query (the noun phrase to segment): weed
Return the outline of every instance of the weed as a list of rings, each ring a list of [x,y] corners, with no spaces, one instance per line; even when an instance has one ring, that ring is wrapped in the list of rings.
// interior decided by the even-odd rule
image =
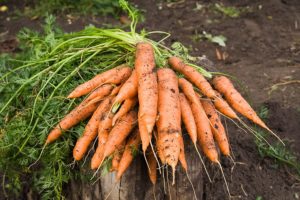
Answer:
[[[211,34],[206,32],[207,31],[203,31],[203,32],[204,33],[200,34],[196,32],[192,37],[192,39],[194,42],[198,42],[202,40],[208,40],[210,42],[218,44],[220,46],[225,47],[226,45],[227,38],[225,36],[221,35],[215,35],[215,36]]]
[[[271,158],[275,160],[276,164],[285,164],[292,168],[296,170],[296,171],[300,176],[300,162],[298,161],[296,156],[285,146],[281,143],[277,142],[271,146],[266,143],[266,142],[262,140],[256,139],[255,143],[258,149],[259,153],[261,157],[267,157]],[[268,117],[269,112],[268,107],[264,106],[260,109],[259,114],[259,116],[263,119],[267,119]],[[262,138],[262,137],[267,138],[268,134],[264,131],[260,129],[256,128],[256,133],[258,137],[255,138]]]

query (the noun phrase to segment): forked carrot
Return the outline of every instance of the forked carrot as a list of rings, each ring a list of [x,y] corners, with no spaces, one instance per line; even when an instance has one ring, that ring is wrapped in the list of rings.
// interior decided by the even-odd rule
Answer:
[[[187,65],[179,58],[174,56],[175,57],[170,57],[168,61],[172,68],[181,73],[191,82],[200,90],[202,94],[210,98],[214,98],[216,96],[214,91],[211,85],[210,84],[201,73],[198,72],[194,67]]]
[[[210,121],[212,129],[213,135],[222,153],[226,156],[230,156],[230,151],[229,144],[224,126],[222,125],[221,120],[214,106],[210,100],[201,100],[201,103],[204,109],[206,114]]]
[[[104,155],[103,157],[105,158],[110,155],[116,150],[117,146],[121,144],[126,138],[134,127],[135,127],[137,119],[137,114],[135,111],[131,111],[122,117],[120,119],[112,129],[109,134],[108,140],[107,141],[105,145],[104,151]]]
[[[180,77],[179,82],[179,86],[183,92],[186,96],[190,103],[194,118],[196,123],[198,140],[200,144],[205,155],[213,162],[218,162],[218,152],[217,152],[213,137],[212,130],[211,132],[210,122],[206,115],[204,110],[201,104],[199,99],[194,90],[192,84],[185,79]]]
[[[135,61],[135,68],[138,81],[138,94],[139,104],[138,119],[139,129],[141,137],[142,143],[142,149],[144,153],[149,145],[151,140],[152,135],[152,131],[156,121],[157,113],[157,103],[158,99],[157,86],[157,76],[155,72],[155,64],[154,51],[152,45],[148,43],[142,42],[137,44],[136,48]]]
[[[78,139],[75,146],[73,150],[73,156],[76,161],[81,160],[88,148],[88,147],[92,141],[96,138],[98,130],[98,128],[101,116],[111,105],[111,98],[106,98],[106,99],[102,101],[96,110],[93,114],[91,118],[86,126],[82,136]]]
[[[126,99],[118,111],[114,116],[112,121],[112,125],[114,125],[118,119],[119,118],[121,117],[129,111],[136,105],[137,101],[137,97],[134,97],[130,99]]]
[[[110,170],[111,172],[114,171],[118,171],[120,161],[122,157],[124,150],[125,145],[125,141],[123,141],[117,148],[117,149],[113,154],[112,165]]]
[[[135,129],[135,130],[132,135],[129,139],[126,144],[125,149],[119,164],[117,175],[117,180],[120,180],[121,177],[127,169],[132,162],[141,142],[140,135],[138,129]]]
[[[120,90],[116,97],[114,104],[117,103],[121,103],[127,99],[130,99],[135,97],[136,95],[137,97],[138,87],[138,82],[137,75],[135,70],[133,70],[131,75],[123,85]]]
[[[131,72],[131,68],[125,65],[120,65],[122,66],[117,67],[97,75],[95,77],[88,81],[76,87],[68,96],[68,98],[76,98],[87,94],[98,87],[104,84],[111,83],[109,84],[114,84],[116,85],[124,81],[130,76]]]
[[[180,151],[180,144],[178,139],[181,134],[181,117],[179,95],[178,80],[176,75],[174,71],[168,68],[164,68],[157,71],[158,77],[158,109],[159,117],[157,123],[158,135],[157,146],[162,152],[164,158],[163,162],[165,162],[172,167],[173,175],[173,185],[175,181],[175,168],[178,162]]]

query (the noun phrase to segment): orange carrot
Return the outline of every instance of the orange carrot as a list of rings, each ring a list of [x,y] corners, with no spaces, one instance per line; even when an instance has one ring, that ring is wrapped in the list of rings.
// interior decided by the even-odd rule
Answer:
[[[113,89],[114,88],[112,84],[105,84],[92,91],[91,94],[83,101],[88,102],[92,100],[92,99],[99,98],[101,99],[110,94]]]
[[[180,145],[180,149],[179,160],[184,170],[187,172],[188,168],[187,163],[185,157],[184,146],[184,142],[182,136],[180,135],[179,139]]]
[[[135,96],[134,98],[128,99],[126,99],[120,108],[118,112],[117,112],[113,118],[112,123],[113,126],[117,120],[129,111],[135,106],[137,102],[137,98]]]
[[[124,150],[125,145],[125,141],[124,140],[121,144],[121,145],[118,146],[116,151],[114,152],[113,156],[111,170],[109,171],[118,171],[120,161],[122,157]]]
[[[110,108],[112,101],[111,103],[111,98],[106,98],[106,99],[102,101],[94,113],[86,126],[82,136],[78,139],[75,146],[73,150],[73,156],[76,161],[81,160],[84,155],[86,152],[90,144],[96,137],[99,124],[101,115],[108,109]]]
[[[214,105],[218,111],[232,119],[238,119],[238,116],[237,115],[229,105],[222,97],[219,92],[215,91],[216,95],[216,97],[215,98],[211,98]]]
[[[129,77],[131,73],[131,69],[127,66],[126,65],[122,65],[97,75],[93,78],[90,80],[82,84],[77,87],[69,94],[68,98],[76,98],[84,95],[87,94],[98,87],[104,84],[108,83],[112,84],[116,84],[116,85],[124,81]]]
[[[180,99],[181,113],[182,120],[189,135],[193,143],[196,144],[197,140],[197,129],[195,120],[190,106],[188,101],[183,93],[180,93],[179,96]]]
[[[218,91],[223,95],[224,95],[227,101],[235,110],[255,123],[264,128],[268,130],[270,130],[262,120],[258,117],[256,113],[242,96],[234,87],[230,80],[227,77],[223,76],[218,76],[213,79],[213,84],[217,91]]]
[[[168,61],[172,68],[181,73],[191,82],[201,91],[201,93],[210,98],[214,98],[216,95],[213,89],[210,84],[201,73],[199,73],[196,69],[191,66],[185,64],[180,58],[176,57],[170,57]]]
[[[138,82],[137,75],[134,69],[131,75],[125,83],[124,83],[119,92],[114,103],[121,103],[127,99],[133,98],[137,95],[138,89]]]
[[[74,109],[62,119],[59,123],[49,134],[46,141],[46,144],[48,144],[54,141],[60,137],[62,135],[63,131],[65,131],[71,128],[77,124],[81,121],[82,121],[89,117],[97,108],[99,104],[98,102],[85,106],[88,103],[86,102],[82,102],[81,104]]]
[[[157,103],[158,99],[157,90],[157,76],[155,72],[154,73],[155,68],[155,64],[154,51],[152,45],[148,43],[141,42],[137,44],[136,49],[135,68],[138,81],[138,95],[139,103],[138,120],[140,135],[141,135],[142,145],[143,152],[145,152],[147,148],[150,143],[152,135],[152,131],[156,121],[157,113]]]
[[[149,155],[148,153],[147,158],[149,166],[148,173],[150,180],[151,181],[153,185],[155,185],[157,181],[157,162],[154,155],[152,151],[149,151]]]
[[[214,162],[218,162],[218,155],[214,141],[212,132],[210,126],[210,122],[206,115],[204,110],[195,92],[191,83],[186,80],[180,77],[179,82],[179,86],[183,92],[186,96],[190,103],[194,118],[195,118],[196,125],[197,129],[198,139],[204,153],[210,160]]]
[[[137,113],[135,111],[131,111],[122,117],[120,119],[117,124],[113,127],[109,134],[108,140],[107,141],[105,145],[104,151],[104,155],[103,157],[105,158],[110,155],[115,151],[117,146],[121,144],[126,138],[129,134],[136,124],[137,117]]]
[[[92,158],[91,163],[91,168],[93,169],[97,169],[101,163],[102,159],[103,161],[104,148],[108,138],[108,136],[112,126],[112,119],[114,115],[110,112],[110,108],[106,108],[108,109],[106,110],[101,114],[100,119],[98,130],[98,145],[95,153]],[[113,96],[111,102],[114,102],[115,98]]]
[[[174,184],[175,172],[175,168],[178,162],[178,158],[180,153],[180,146],[179,139],[181,132],[181,121],[180,104],[179,97],[178,80],[174,71],[168,68],[158,69],[157,75],[158,73],[158,109],[159,117],[157,123],[158,133],[158,137],[157,146],[162,152],[164,158],[166,163],[172,167],[173,175],[173,182]]]
[[[214,106],[210,100],[201,100],[201,103],[210,121],[212,129],[213,135],[221,151],[225,156],[229,156],[230,154],[229,142],[228,141],[225,129],[222,124],[218,114]]]
[[[121,177],[127,169],[132,162],[135,155],[138,150],[139,146],[141,142],[140,135],[138,129],[135,129],[135,130],[132,135],[127,142],[125,148],[124,152],[120,161],[119,164],[117,175],[117,179],[120,180]]]
[[[113,96],[117,95],[120,90],[120,88],[123,86],[121,85],[114,87],[114,89],[112,91],[110,95]]]

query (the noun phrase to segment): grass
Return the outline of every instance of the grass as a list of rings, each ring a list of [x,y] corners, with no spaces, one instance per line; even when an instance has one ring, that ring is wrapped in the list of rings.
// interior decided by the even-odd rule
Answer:
[[[300,163],[295,155],[289,148],[278,141],[279,142],[276,142],[271,146],[265,143],[264,141],[256,139],[255,143],[258,149],[259,153],[261,157],[267,157],[273,159],[274,159],[276,165],[280,165],[281,164],[286,165],[290,167],[296,171],[299,176],[300,176]],[[268,119],[269,113],[268,107],[262,106],[258,114],[264,120]],[[256,133],[260,138],[262,137],[267,138],[269,134],[261,129],[256,128]]]

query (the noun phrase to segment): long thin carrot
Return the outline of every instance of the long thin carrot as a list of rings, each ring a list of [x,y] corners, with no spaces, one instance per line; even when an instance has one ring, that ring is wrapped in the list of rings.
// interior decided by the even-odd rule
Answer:
[[[68,98],[76,98],[84,95],[87,94],[98,87],[102,85],[107,83],[116,84],[116,85],[124,81],[130,76],[131,72],[131,68],[125,65],[122,65],[97,75],[93,78],[90,80],[82,84],[77,87],[69,94]]]
[[[180,93],[179,96],[180,99],[181,113],[182,120],[189,135],[193,143],[196,144],[197,140],[197,129],[195,120],[190,106],[188,101],[183,93]]]
[[[116,97],[114,104],[117,103],[121,103],[127,99],[129,99],[133,98],[137,95],[138,91],[138,80],[137,75],[135,70],[133,70],[131,75],[123,85],[120,90]]]
[[[211,98],[212,101],[216,109],[222,113],[223,114],[232,119],[239,119],[239,118],[232,108],[229,105],[222,97],[220,93],[217,91],[215,91],[216,95],[216,97],[215,98]]]
[[[99,104],[99,102],[94,103],[87,106],[84,106],[89,102],[83,102],[79,105],[63,118],[58,124],[49,134],[46,141],[46,144],[48,144],[54,141],[60,137],[62,135],[63,131],[65,131],[71,128],[77,124],[81,121],[82,121],[89,117],[97,108]]]
[[[186,65],[180,58],[173,56],[175,57],[170,57],[168,61],[172,68],[181,73],[191,82],[201,91],[201,93],[210,98],[211,98],[215,97],[215,93],[212,87],[209,82],[205,79],[205,77],[194,68],[192,66]]]
[[[179,138],[180,148],[179,160],[181,164],[181,165],[186,172],[187,172],[188,168],[187,162],[185,158],[184,146],[184,142],[182,137],[180,134]]]
[[[175,168],[178,162],[178,158],[180,153],[180,144],[178,139],[181,134],[181,119],[180,104],[179,95],[178,80],[176,75],[174,71],[168,68],[158,69],[157,75],[158,73],[158,109],[159,117],[157,123],[158,132],[158,136],[157,147],[161,150],[166,163],[172,167],[173,175],[173,184],[175,180]]]
[[[213,137],[212,130],[211,132],[210,122],[206,115],[204,110],[201,104],[199,99],[196,94],[193,88],[192,84],[185,79],[180,77],[179,82],[179,86],[183,92],[186,96],[190,103],[193,114],[196,124],[198,137],[198,141],[199,141],[203,151],[206,156],[213,162],[218,162],[218,152],[217,152]]]
[[[157,113],[157,103],[158,99],[157,86],[157,76],[155,72],[154,73],[155,68],[155,64],[154,51],[152,45],[148,43],[142,42],[137,44],[136,49],[135,68],[138,81],[138,90],[139,108],[138,115],[139,129],[141,136],[142,144],[142,148],[143,152],[145,152],[150,143],[152,135],[152,131],[156,121]]]
[[[157,162],[154,155],[152,151],[149,151],[149,155],[148,153],[147,158],[149,166],[148,173],[150,180],[151,181],[153,185],[155,185],[157,181]]]
[[[109,134],[108,140],[107,141],[105,145],[104,151],[104,155],[103,157],[105,158],[110,155],[116,150],[117,146],[121,144],[126,138],[134,127],[135,127],[137,118],[137,114],[135,111],[131,111],[122,117],[120,119],[117,124],[113,127]]]
[[[236,89],[228,78],[224,76],[217,76],[212,81],[214,86],[217,91],[224,95],[227,101],[235,110],[255,123],[264,128],[268,130],[270,130],[262,120],[258,117],[256,113],[248,103]]]
[[[120,161],[119,164],[117,175],[117,179],[120,180],[121,177],[127,169],[132,162],[136,152],[141,142],[140,135],[138,129],[136,129],[133,133],[132,135],[127,142],[125,148],[124,152]]]
[[[101,99],[110,94],[114,87],[112,84],[105,84],[92,91],[91,94],[83,101],[88,102],[92,100],[92,99],[99,98]]]
[[[106,98],[106,99],[102,101],[96,110],[93,114],[91,118],[86,126],[82,136],[78,139],[75,146],[73,150],[73,156],[76,161],[81,160],[84,155],[86,152],[90,144],[96,137],[101,115],[111,106],[111,98]]]
[[[218,114],[214,106],[210,100],[201,100],[201,103],[210,121],[212,129],[213,135],[221,151],[225,156],[229,156],[230,154],[230,149],[229,144],[224,126],[222,124]]]
[[[129,111],[135,106],[137,102],[137,98],[135,97],[134,97],[130,99],[126,99],[118,111],[114,116],[112,121],[112,125],[114,125],[117,120]]]

